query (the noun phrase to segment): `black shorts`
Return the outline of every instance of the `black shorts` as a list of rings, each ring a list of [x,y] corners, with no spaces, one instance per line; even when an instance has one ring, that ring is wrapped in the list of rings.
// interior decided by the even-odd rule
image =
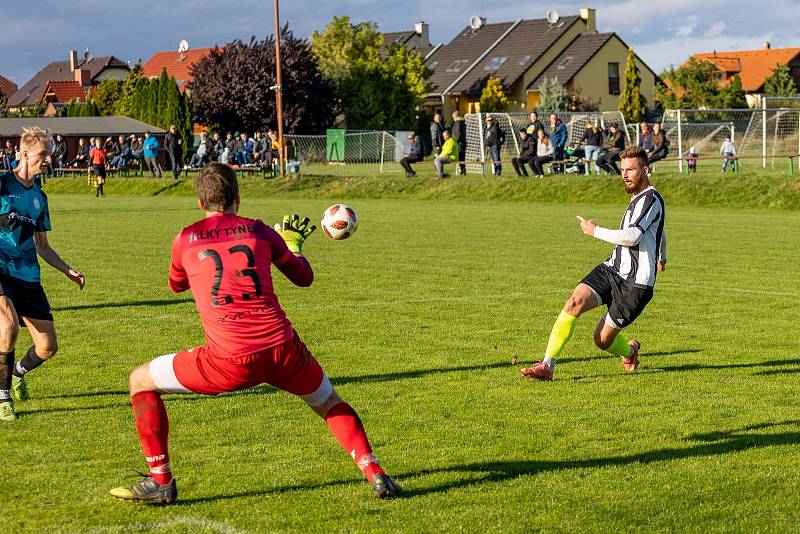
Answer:
[[[104,179],[106,178],[106,169],[104,164],[96,164],[98,165],[94,165],[94,173],[95,177],[101,178]]]
[[[608,309],[606,320],[611,322],[617,328],[621,329],[631,324],[642,312],[653,296],[653,287],[637,287],[633,282],[622,278],[608,266],[604,264],[598,264],[581,282],[593,289],[602,300],[601,304],[607,305]]]
[[[53,321],[53,318],[49,302],[42,286],[40,282],[30,282],[22,280],[0,273],[0,293],[10,299],[13,304],[18,316],[33,319]],[[24,326],[24,322],[20,321],[20,326]]]

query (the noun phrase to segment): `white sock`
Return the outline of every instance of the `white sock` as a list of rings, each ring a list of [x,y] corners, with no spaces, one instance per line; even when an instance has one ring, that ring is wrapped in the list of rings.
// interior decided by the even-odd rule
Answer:
[[[556,364],[552,356],[545,356],[542,361],[552,372],[554,369]]]

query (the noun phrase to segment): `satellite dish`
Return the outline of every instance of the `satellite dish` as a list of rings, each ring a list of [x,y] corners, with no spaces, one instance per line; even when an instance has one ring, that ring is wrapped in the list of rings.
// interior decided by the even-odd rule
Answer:
[[[88,62],[92,60],[93,58],[91,53],[89,49],[87,48],[86,47],[84,54],[84,62]]]
[[[477,30],[483,26],[484,20],[482,17],[478,16],[472,16],[470,19],[469,23],[472,30]]]
[[[559,20],[559,16],[558,12],[552,9],[551,9],[547,11],[546,16],[547,21],[551,24],[556,24]]]
[[[186,53],[189,49],[189,44],[187,40],[181,40],[179,44],[178,51],[181,53]]]

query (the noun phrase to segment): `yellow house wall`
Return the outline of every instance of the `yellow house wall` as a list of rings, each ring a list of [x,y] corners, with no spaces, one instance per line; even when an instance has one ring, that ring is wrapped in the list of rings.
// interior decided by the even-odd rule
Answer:
[[[587,97],[593,101],[599,101],[600,111],[618,110],[619,95],[613,95],[608,92],[608,63],[619,62],[620,90],[624,88],[624,73],[627,56],[627,50],[622,42],[616,36],[611,38],[573,78],[567,89],[574,91],[579,91],[583,98]],[[635,62],[640,72],[641,80],[640,93],[644,96],[648,107],[652,107],[655,99],[655,89],[656,77],[636,58]]]

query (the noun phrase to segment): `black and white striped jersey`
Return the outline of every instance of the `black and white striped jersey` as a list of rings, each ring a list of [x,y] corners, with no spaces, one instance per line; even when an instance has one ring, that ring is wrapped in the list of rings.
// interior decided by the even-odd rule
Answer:
[[[666,261],[666,239],[664,227],[665,215],[664,199],[654,187],[650,186],[632,199],[625,212],[619,227],[621,231],[636,228],[641,231],[641,237],[636,243],[628,245],[618,244],[614,249],[610,258],[603,262],[614,270],[624,279],[633,281],[635,286],[642,287],[654,287],[657,270],[656,265],[659,260]]]

